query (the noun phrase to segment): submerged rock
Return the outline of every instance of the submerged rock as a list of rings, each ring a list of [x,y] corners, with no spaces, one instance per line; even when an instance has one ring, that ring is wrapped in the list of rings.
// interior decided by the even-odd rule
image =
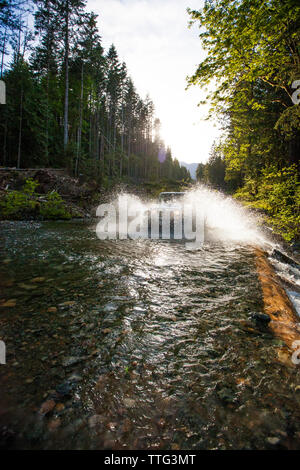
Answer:
[[[70,382],[71,381],[67,381],[60,384],[56,387],[56,391],[59,395],[64,396],[69,396],[74,387],[74,383]]]
[[[27,284],[23,283],[19,283],[18,286],[23,289],[26,290],[33,290],[37,289],[37,286],[35,285]]]
[[[65,405],[62,403],[57,403],[55,407],[55,411],[59,413],[63,411],[65,409]]]
[[[75,305],[76,303],[76,301],[67,301],[65,302],[64,302],[60,304],[59,305],[60,308],[65,309],[69,308],[70,307]]]
[[[48,430],[51,432],[55,431],[61,424],[61,419],[57,417],[58,418],[55,418],[50,421],[49,420],[48,426]]]
[[[44,277],[38,277],[31,279],[30,283],[31,282],[36,283],[41,283],[45,281],[47,279]]]
[[[266,439],[267,443],[268,443],[272,445],[278,445],[280,443],[280,439],[277,437],[269,437]]]
[[[0,428],[0,449],[7,450],[8,447],[10,443],[14,440],[15,436],[15,432],[11,429],[6,426],[4,426]]]
[[[224,387],[217,391],[218,398],[225,403],[234,403],[236,400],[234,392],[231,388],[227,387]]]
[[[123,401],[126,408],[131,408],[135,406],[135,400],[128,398],[124,398],[124,400]]]
[[[251,319],[254,320],[258,327],[259,326],[266,326],[270,323],[271,319],[269,316],[270,315],[259,313],[255,313],[251,315]]]
[[[112,330],[110,328],[106,328],[105,329],[104,328],[102,332],[104,333],[102,334],[109,334]]]
[[[15,299],[12,299],[8,300],[2,304],[1,303],[1,307],[7,307],[11,308],[16,306],[16,301]]]
[[[118,309],[118,305],[117,305],[113,303],[110,303],[106,304],[103,308],[104,312],[106,312],[107,313],[116,311]]]
[[[68,367],[74,365],[87,359],[89,357],[87,356],[71,356],[64,359],[63,359],[62,363],[63,367]]]
[[[73,374],[67,379],[71,382],[79,382],[83,380],[82,376],[81,376],[77,374]]]
[[[94,414],[96,415],[91,416],[88,420],[88,426],[91,428],[93,428],[100,425],[104,422],[104,417],[100,415]]]
[[[39,412],[39,414],[44,415],[46,415],[54,409],[56,405],[55,401],[52,399],[44,402],[41,406]]]

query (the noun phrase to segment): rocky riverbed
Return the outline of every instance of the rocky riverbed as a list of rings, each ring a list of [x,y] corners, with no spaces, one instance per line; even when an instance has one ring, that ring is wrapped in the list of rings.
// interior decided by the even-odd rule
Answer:
[[[267,324],[256,319],[264,315],[261,290],[257,274],[253,249],[240,244],[208,243],[200,251],[186,252],[184,244],[159,241],[101,241],[96,238],[93,227],[83,222],[2,222],[0,260],[1,302],[0,338],[5,341],[7,350],[7,365],[0,365],[0,433],[2,448],[58,449],[300,449],[300,393],[299,368],[293,364],[285,344],[273,335]]]

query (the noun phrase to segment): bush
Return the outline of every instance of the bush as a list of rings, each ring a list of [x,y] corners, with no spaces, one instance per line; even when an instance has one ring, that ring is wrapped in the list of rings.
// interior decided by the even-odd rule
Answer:
[[[35,190],[38,185],[39,184],[29,177],[26,181],[22,191],[15,190],[7,193],[4,197],[0,204],[0,208],[3,216],[9,218],[17,218],[15,219],[23,218],[25,214],[29,214],[35,212],[38,208],[39,204],[34,197]]]
[[[292,165],[279,171],[272,167],[263,171],[263,178],[259,190],[258,197],[265,202],[267,212],[272,216],[272,221],[274,228],[278,230],[288,242],[300,236],[300,189],[296,165]]]
[[[271,166],[263,170],[261,176],[257,182],[252,180],[247,180],[244,186],[235,193],[235,197],[246,202],[248,206],[263,210],[270,218],[273,228],[282,235],[285,240],[292,241],[300,236],[300,187],[297,169],[296,165],[289,166],[278,170],[275,166]]]
[[[15,190],[6,193],[0,203],[1,218],[4,219],[18,220],[26,218],[60,219],[67,219],[71,218],[71,215],[67,209],[62,198],[57,192],[53,191],[47,194],[46,199],[39,200],[40,195],[35,191],[39,184],[31,178],[26,180],[23,189],[19,191]]]
[[[64,202],[60,195],[55,191],[53,191],[47,195],[47,201],[40,205],[40,213],[43,218],[48,219],[67,219],[71,218],[71,214],[67,210],[65,206]]]

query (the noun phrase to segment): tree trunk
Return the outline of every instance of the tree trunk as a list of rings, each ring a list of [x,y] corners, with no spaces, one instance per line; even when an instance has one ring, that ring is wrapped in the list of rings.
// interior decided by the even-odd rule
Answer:
[[[18,148],[17,166],[18,170],[20,168],[21,156],[21,150],[22,132],[22,127],[23,109],[23,87],[21,90],[20,107],[19,126]]]
[[[64,147],[66,150],[68,143],[68,122],[69,88],[69,2],[70,1],[66,0],[66,9],[65,18],[66,22],[65,27],[66,28],[65,33],[65,93],[64,114]]]
[[[77,151],[75,169],[75,176],[78,176],[78,172],[79,158],[81,149],[81,145],[82,125],[82,117],[83,97],[83,64],[82,62],[81,73],[81,83],[80,102],[79,122],[78,130],[77,143]]]
[[[7,28],[5,28],[5,30],[3,42],[2,54],[1,65],[1,80],[3,76],[4,59],[5,53],[6,42],[6,38]]]

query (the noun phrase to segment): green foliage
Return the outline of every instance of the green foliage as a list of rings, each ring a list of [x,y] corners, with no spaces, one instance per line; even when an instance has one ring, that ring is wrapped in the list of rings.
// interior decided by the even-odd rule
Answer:
[[[196,175],[197,181],[202,182],[204,182],[205,178],[205,167],[206,165],[202,163],[199,163],[196,170]]]
[[[47,201],[43,203],[40,207],[40,212],[41,216],[45,219],[67,219],[71,218],[71,214],[67,210],[65,206],[64,202],[60,195],[55,191],[53,191],[47,195]]]
[[[53,191],[46,195],[46,199],[35,192],[39,184],[31,178],[30,178],[25,181],[24,186],[21,191],[15,191],[17,190],[7,192],[0,202],[0,214],[2,219],[18,220],[26,218],[59,219],[68,219],[72,216],[67,209],[63,200],[57,192]]]
[[[30,28],[20,25],[15,40],[12,60],[4,72],[7,92],[7,103],[0,115],[0,164],[25,168],[49,167],[56,168],[66,168],[77,177],[94,180],[105,189],[125,180],[134,183],[147,180],[174,179],[178,180],[189,177],[187,170],[180,167],[179,162],[172,159],[171,153],[159,136],[159,121],[154,115],[154,105],[149,96],[141,98],[127,72],[126,64],[121,61],[115,46],[111,45],[107,51],[103,50],[96,13],[85,11],[85,0],[40,0],[34,3],[34,39],[30,35]],[[159,152],[165,152],[167,158],[161,164],[158,158]]]
[[[29,196],[33,196],[36,190],[39,185],[39,183],[32,178],[28,178],[27,180],[26,178],[25,184],[23,188],[23,192]]]
[[[33,210],[35,206],[35,202],[28,197],[28,195],[23,192],[19,191],[10,191],[0,202],[0,209],[2,214],[2,218],[15,219],[23,218],[27,214]]]
[[[36,200],[34,196],[35,191],[39,183],[30,178],[25,181],[23,191],[9,191],[0,202],[0,209],[2,214],[2,218],[22,219],[25,215],[29,215],[35,213],[38,208],[39,204]]]
[[[258,180],[248,179],[245,185],[240,190],[236,192],[235,197],[244,201],[249,206],[261,210],[271,217],[269,220],[276,231],[282,235],[288,242],[300,236],[300,185],[299,178],[296,166],[292,165],[278,170],[274,165],[264,169],[261,176]]]
[[[222,142],[218,147],[219,157],[198,168],[198,179],[235,193],[236,197],[243,200],[249,205],[263,211],[267,214],[275,229],[289,241],[300,236],[299,223],[299,186],[298,181],[300,149],[300,106],[292,103],[292,82],[300,78],[300,52],[299,48],[300,34],[299,20],[300,8],[299,3],[292,0],[206,0],[202,9],[198,11],[189,11],[192,22],[200,23],[200,39],[207,55],[199,65],[195,73],[189,80],[189,85],[194,84],[204,87],[213,80],[216,85],[207,97],[211,105],[210,114],[214,114],[221,121],[224,132]],[[222,164],[225,168],[224,185],[222,181]]]
[[[172,180],[163,180],[159,182],[150,181],[146,182],[141,185],[146,191],[149,196],[155,198],[162,192],[175,192],[186,191],[190,186],[190,180],[183,179],[178,181]]]

